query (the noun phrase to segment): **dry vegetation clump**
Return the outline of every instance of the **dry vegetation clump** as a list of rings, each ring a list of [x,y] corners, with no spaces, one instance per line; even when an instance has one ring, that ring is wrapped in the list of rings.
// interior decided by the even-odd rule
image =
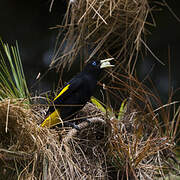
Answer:
[[[90,120],[92,124],[90,126],[87,122],[80,124],[80,128],[82,128],[83,129],[79,132],[78,133],[75,129],[71,130],[69,134],[63,139],[62,143],[64,150],[61,149],[62,155],[60,159],[61,178],[64,179],[107,179],[108,175],[107,171],[106,158],[106,153],[107,149],[106,145],[108,141],[107,140],[107,129],[108,129],[102,119],[96,118],[93,119],[90,119]]]
[[[59,68],[61,64],[65,65],[68,63],[72,64],[73,60],[80,56],[83,60],[89,60],[95,57],[99,59],[103,59],[108,56],[112,56],[121,63],[125,62],[128,67],[131,63],[131,62],[134,55],[138,54],[141,44],[144,38],[145,28],[146,20],[148,15],[151,11],[148,0],[88,0],[75,0],[69,2],[65,17],[63,25],[57,26],[65,30],[60,29],[60,33],[59,38],[60,43],[57,43],[57,50],[54,56],[51,66],[56,66],[56,68]]]
[[[127,122],[115,120],[115,118],[112,122],[112,135],[109,141],[109,149],[108,156],[109,160],[112,165],[112,171],[115,179],[154,179],[158,177],[165,177],[170,171],[174,172],[178,174],[178,169],[175,168],[174,164],[176,164],[175,155],[173,151],[176,146],[173,138],[169,137],[168,135],[162,134],[161,130],[155,125],[154,118],[156,117],[143,117],[136,112],[132,112],[128,115],[129,125]],[[153,128],[147,121],[153,121],[154,123]]]
[[[33,137],[29,136],[34,127],[34,120],[33,114],[31,114],[30,110],[27,104],[24,104],[24,102],[20,100],[10,99],[4,99],[4,100],[0,102],[0,119],[1,119],[0,123],[1,143],[1,147],[4,147],[10,149],[10,150],[23,151],[30,153],[34,150],[35,146],[34,139],[33,141]],[[31,129],[28,128],[29,124],[27,123],[31,123],[32,126]]]
[[[37,123],[42,119],[37,112],[35,113],[28,105],[23,103],[22,100],[6,99],[0,102],[0,110],[1,114],[0,121],[0,174],[2,174],[5,179],[68,179],[103,179],[107,177],[105,152],[105,148],[107,140],[107,129],[105,121],[102,118],[102,113],[98,118],[92,117],[92,113],[89,113],[91,123],[87,122],[81,123],[80,128],[83,130],[79,132],[74,129],[52,129],[40,128]],[[96,113],[94,114],[99,114],[100,112],[96,107],[89,103],[84,109]],[[86,114],[89,112],[83,112],[84,110],[79,114]]]
[[[115,179],[154,179],[158,177],[162,177],[164,178],[171,172],[175,173],[178,176],[180,172],[178,168],[180,164],[178,162],[175,153],[178,148],[179,136],[179,132],[180,110],[178,101],[172,101],[172,93],[170,96],[167,104],[163,105],[157,94],[155,96],[152,90],[148,88],[131,75],[127,76],[114,73],[114,79],[113,86],[107,86],[106,90],[120,99],[120,95],[119,92],[129,94],[126,105],[120,119],[115,118],[111,118],[112,134],[109,141],[107,156],[112,167],[111,171]],[[120,83],[122,87],[119,87]]]
[[[68,128],[47,129],[39,127],[39,123],[44,119],[43,107],[33,108],[23,100],[10,98],[0,100],[0,178],[7,179],[41,179],[45,180],[68,179],[150,179],[154,179],[157,177],[165,177],[170,171],[180,174],[176,166],[177,162],[174,153],[178,139],[180,115],[180,108],[176,107],[177,103],[170,98],[168,104],[162,105],[158,97],[151,91],[136,79],[133,75],[137,54],[143,41],[144,26],[148,15],[151,9],[147,0],[71,0],[69,3],[63,26],[66,35],[60,34],[60,38],[61,43],[57,43],[57,50],[51,65],[59,68],[61,64],[66,65],[67,62],[71,65],[74,59],[80,56],[88,60],[94,57],[99,59],[107,56],[111,56],[121,63],[116,63],[116,67],[112,73],[108,71],[109,75],[113,77],[112,80],[105,88],[107,97],[110,95],[120,102],[126,98],[127,103],[123,106],[119,102],[118,107],[121,107],[121,113],[107,106],[102,108],[105,112],[101,112],[95,105],[88,103],[78,114],[76,118],[78,121],[87,117],[89,121],[84,121],[79,124],[79,130]],[[124,74],[119,74],[118,69],[120,66],[125,70]],[[61,36],[63,36],[63,41],[61,41]]]
[[[56,133],[53,133],[46,129],[39,129],[39,128],[36,122],[40,117],[32,111],[29,105],[25,104],[23,100],[11,99],[5,99],[0,102],[0,162],[1,166],[0,167],[0,173],[3,179],[27,179],[27,177],[31,177],[32,179],[36,177],[41,177],[42,175],[43,160],[45,155],[48,154],[51,158],[55,155],[49,155],[48,148],[47,150],[46,145],[49,141],[51,145],[52,144],[56,144]]]
[[[0,133],[0,173],[6,179],[80,179],[154,179],[154,177],[164,177],[171,170],[177,173],[178,171],[175,166],[177,162],[173,152],[175,145],[175,138],[180,115],[178,112],[173,124],[169,120],[169,135],[166,128],[160,125],[159,120],[161,113],[159,111],[159,116],[150,114],[143,115],[137,111],[132,105],[127,104],[124,108],[120,119],[113,115],[104,114],[92,104],[88,103],[79,113],[76,118],[88,117],[90,122],[84,121],[79,124],[80,131],[75,129],[67,128],[48,129],[39,127],[37,123],[43,118],[36,113],[27,105],[23,101],[4,99],[0,104],[0,109],[1,115],[0,120],[1,126]]]

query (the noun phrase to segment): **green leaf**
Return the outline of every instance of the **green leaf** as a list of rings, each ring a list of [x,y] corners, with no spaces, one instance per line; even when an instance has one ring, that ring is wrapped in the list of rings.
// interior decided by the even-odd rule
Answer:
[[[126,111],[127,107],[126,100],[127,102],[126,98],[122,103],[118,114],[118,120],[121,120],[123,116],[125,111]]]
[[[107,106],[106,109],[108,110],[106,110],[109,117],[112,118],[116,118],[114,111],[112,107]]]
[[[104,113],[107,114],[111,119],[113,117],[114,119],[115,115],[113,109],[111,107],[107,106],[101,102],[101,101],[94,97],[91,97],[91,102],[100,110]],[[107,108],[104,107],[105,105],[106,107]]]
[[[92,96],[91,98],[91,102],[100,110],[104,113],[106,113],[106,110],[102,104],[103,104],[103,103],[99,101],[99,100]]]

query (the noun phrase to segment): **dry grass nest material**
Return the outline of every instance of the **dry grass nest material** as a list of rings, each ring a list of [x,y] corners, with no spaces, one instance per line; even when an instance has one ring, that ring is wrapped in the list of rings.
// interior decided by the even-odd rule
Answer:
[[[102,117],[102,113],[91,104],[88,104],[80,114],[83,115],[87,115],[89,110],[90,110],[89,116],[92,116],[92,112],[99,115],[99,118],[91,117],[91,124],[85,122],[80,125],[82,129],[79,133],[74,129],[62,129],[56,130],[52,129],[40,128],[37,123],[43,118],[36,112],[35,112],[27,105],[22,102],[24,101],[7,99],[0,102],[0,165],[0,174],[2,174],[4,179],[37,179],[73,179],[75,178],[92,179],[96,177],[106,177],[105,164],[105,158],[104,149],[107,139],[104,135],[107,130],[106,124]]]
[[[25,104],[23,100],[11,99],[6,99],[0,102],[0,160],[1,164],[0,169],[0,173],[4,179],[15,179],[23,177],[31,172],[32,176],[33,177],[39,173],[38,170],[40,170],[42,166],[42,157],[48,152],[44,147],[48,142],[50,137],[52,143],[55,143],[55,138],[56,134],[50,133],[50,131],[46,129],[39,129],[37,122],[40,117],[34,112],[32,110],[29,105]]]
[[[112,56],[120,62],[126,61],[126,65],[129,65],[127,61],[131,62],[133,55],[139,51],[141,43],[144,38],[146,20],[148,15],[151,11],[148,0],[87,0],[73,0],[75,1],[70,1],[66,12],[65,19],[63,25],[56,26],[62,28],[63,26],[65,31],[60,35],[64,36],[64,41],[60,36],[60,44],[54,57],[51,66],[57,63],[65,65],[68,61],[71,64],[75,58],[76,58],[80,55],[83,59],[90,60],[95,54],[98,59],[107,57],[108,56]]]
[[[153,128],[145,122],[139,120],[135,112],[129,113],[123,117],[121,121],[114,119],[108,120],[105,115],[101,112],[93,105],[89,102],[82,110],[78,116],[89,116],[90,123],[86,122],[82,122],[79,126],[81,130],[71,129],[52,129],[40,128],[37,123],[43,118],[36,112],[35,112],[21,101],[8,99],[0,102],[0,165],[0,174],[2,174],[4,179],[80,179],[115,179],[122,176],[132,178],[132,177],[143,178],[149,177],[152,178],[156,175],[164,172],[164,165],[168,167],[173,164],[167,165],[171,152],[175,145],[169,138],[160,134],[157,130]]]

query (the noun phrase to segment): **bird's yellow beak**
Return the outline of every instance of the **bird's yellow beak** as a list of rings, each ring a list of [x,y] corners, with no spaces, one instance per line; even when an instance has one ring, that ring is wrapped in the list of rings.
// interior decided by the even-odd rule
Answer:
[[[58,110],[57,109],[52,113],[45,119],[41,125],[41,127],[46,127],[50,128],[60,123],[62,123],[62,121],[59,114]]]
[[[110,61],[114,59],[115,58],[107,58],[109,59],[100,60],[100,67],[101,69],[105,68],[114,67],[114,65],[111,65]]]

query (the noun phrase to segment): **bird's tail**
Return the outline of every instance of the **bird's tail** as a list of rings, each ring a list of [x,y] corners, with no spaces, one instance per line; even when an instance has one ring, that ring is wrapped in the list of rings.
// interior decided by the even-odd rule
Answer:
[[[52,113],[45,119],[41,125],[41,127],[48,127],[49,128],[54,126],[60,123],[64,123],[63,122],[59,114],[59,112],[57,109]]]

